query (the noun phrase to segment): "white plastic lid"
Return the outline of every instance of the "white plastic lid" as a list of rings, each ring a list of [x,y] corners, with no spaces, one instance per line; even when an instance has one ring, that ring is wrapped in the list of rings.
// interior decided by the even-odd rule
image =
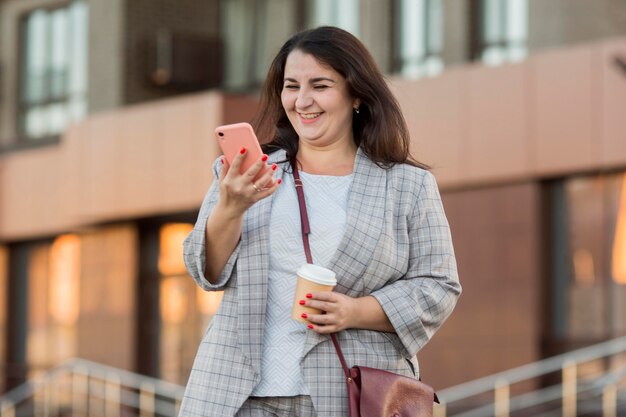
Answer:
[[[336,274],[332,271],[326,268],[317,265],[311,264],[304,264],[297,270],[297,274],[303,278],[321,285],[325,285],[334,286],[337,284],[336,278]]]

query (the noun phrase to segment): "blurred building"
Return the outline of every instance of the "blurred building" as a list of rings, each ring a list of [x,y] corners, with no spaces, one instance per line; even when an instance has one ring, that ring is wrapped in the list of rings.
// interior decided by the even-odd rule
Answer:
[[[296,0],[0,0],[0,392],[70,357],[77,356],[181,383],[185,383],[197,345],[220,300],[220,293],[203,293],[186,274],[181,258],[183,238],[190,229],[211,179],[210,164],[219,153],[211,132],[219,124],[251,119],[256,109],[256,93],[276,49],[296,30],[326,23],[344,27],[362,39],[386,74],[404,109],[412,134],[414,155],[431,166],[439,182],[453,234],[464,294],[453,316],[419,356],[426,380],[441,388],[626,333],[626,3],[621,0]]]

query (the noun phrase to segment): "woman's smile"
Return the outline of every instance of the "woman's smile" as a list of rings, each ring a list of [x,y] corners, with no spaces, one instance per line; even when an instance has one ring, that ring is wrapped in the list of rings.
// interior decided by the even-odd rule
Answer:
[[[319,119],[319,118],[322,114],[322,112],[317,112],[319,113],[298,113],[301,119],[302,119],[301,122],[305,124],[309,124],[313,123]]]

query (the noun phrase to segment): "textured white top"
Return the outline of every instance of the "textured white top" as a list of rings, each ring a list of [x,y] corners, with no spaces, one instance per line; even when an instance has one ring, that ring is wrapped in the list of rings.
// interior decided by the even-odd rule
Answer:
[[[306,260],[302,243],[299,207],[292,174],[283,175],[283,182],[274,196],[270,220],[270,255],[268,293],[261,365],[261,383],[252,391],[252,396],[290,396],[308,394],[302,375],[300,365],[307,326],[290,318],[296,283],[296,271]],[[302,180],[311,230],[309,237],[314,264],[326,267],[334,255],[345,231],[348,196],[352,175],[344,176],[332,176],[314,175],[299,172]]]

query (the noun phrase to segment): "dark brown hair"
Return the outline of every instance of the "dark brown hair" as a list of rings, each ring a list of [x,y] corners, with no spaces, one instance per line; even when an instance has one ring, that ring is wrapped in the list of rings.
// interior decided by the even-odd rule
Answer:
[[[413,159],[409,150],[410,138],[407,126],[399,105],[386,83],[371,54],[359,40],[347,31],[335,27],[324,26],[297,33],[284,44],[273,61],[261,92],[259,113],[253,122],[258,137],[264,144],[264,152],[271,152],[278,148],[287,150],[287,160],[294,160],[298,149],[298,136],[291,124],[282,106],[281,95],[283,87],[285,66],[288,55],[296,49],[313,56],[321,63],[331,67],[346,79],[349,94],[361,101],[359,113],[354,115],[352,128],[355,142],[369,158],[380,166],[389,167],[399,163],[405,163],[424,168],[429,168]]]

